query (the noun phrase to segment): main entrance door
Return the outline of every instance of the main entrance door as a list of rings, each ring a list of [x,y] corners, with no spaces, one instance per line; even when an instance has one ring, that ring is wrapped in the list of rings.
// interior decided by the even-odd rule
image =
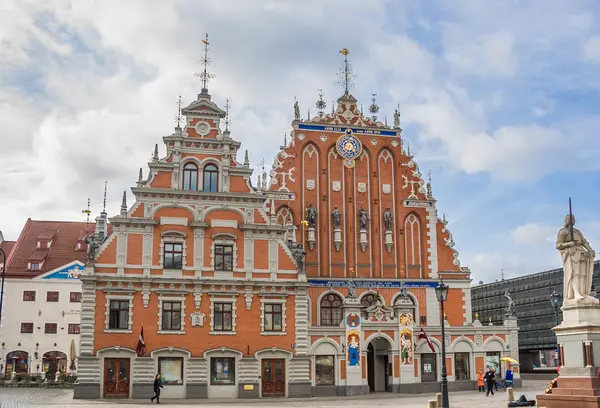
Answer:
[[[104,361],[104,398],[125,398],[129,397],[130,369],[130,359],[116,358],[106,358]]]
[[[389,366],[391,361],[389,357],[391,352],[391,344],[384,338],[377,338],[379,339],[374,339],[368,344],[367,351],[367,378],[370,392],[381,392],[388,391],[388,384],[391,373]]]
[[[262,397],[285,397],[285,372],[286,368],[284,359],[262,359]]]

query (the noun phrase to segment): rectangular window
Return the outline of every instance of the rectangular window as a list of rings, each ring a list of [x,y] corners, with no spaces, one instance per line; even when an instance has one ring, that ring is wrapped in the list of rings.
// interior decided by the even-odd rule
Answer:
[[[183,385],[183,358],[177,357],[159,357],[158,361],[158,365],[159,373],[164,380],[164,384],[173,385]]]
[[[57,291],[48,291],[46,301],[49,302],[58,302],[59,300],[59,292]]]
[[[164,269],[182,269],[183,249],[183,244],[175,243],[164,243]]]
[[[495,373],[496,377],[502,377],[502,373],[500,369],[500,352],[487,352],[486,355],[486,368],[495,369]]]
[[[36,291],[24,291],[23,294],[23,301],[35,301],[36,299]]]
[[[69,324],[68,327],[68,334],[80,334],[80,324]]]
[[[333,355],[329,356],[315,356],[315,367],[316,385],[335,385],[334,369],[334,365],[335,359]]]
[[[27,323],[21,323],[21,333],[33,333],[33,323],[29,322],[25,322]]]
[[[233,271],[233,246],[229,245],[214,245],[214,252],[215,253],[214,260],[214,266],[215,270],[222,271]]]
[[[162,304],[162,325],[161,330],[181,330],[181,302],[175,301],[164,301]]]
[[[455,380],[470,380],[470,364],[469,366],[470,357],[469,353],[454,353],[455,371]]]
[[[264,304],[264,331],[282,331],[282,304]]]
[[[45,323],[45,327],[44,332],[47,334],[56,334],[57,332],[57,323]]]
[[[232,303],[214,303],[214,318],[213,331],[232,331]]]
[[[40,270],[40,264],[38,263],[30,263],[30,268],[28,268],[32,271],[36,271]]]
[[[211,385],[231,385],[235,384],[235,358],[211,358],[211,368],[210,375]]]
[[[70,302],[81,302],[82,297],[82,293],[80,292],[70,292]]]
[[[109,323],[109,329],[123,329],[125,330],[129,328],[128,324],[129,322],[129,300],[110,300]]]

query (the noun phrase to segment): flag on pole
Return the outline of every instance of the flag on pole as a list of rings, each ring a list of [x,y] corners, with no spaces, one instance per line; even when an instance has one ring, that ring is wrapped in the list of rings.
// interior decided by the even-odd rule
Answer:
[[[144,354],[145,350],[145,346],[144,335],[143,326],[142,324],[141,332],[138,339],[138,343],[136,348],[136,352],[137,356],[141,356]]]
[[[432,352],[436,353],[435,352],[435,350],[434,346],[429,337],[426,333],[422,327],[420,330],[420,332],[418,338],[419,339],[425,339]]]

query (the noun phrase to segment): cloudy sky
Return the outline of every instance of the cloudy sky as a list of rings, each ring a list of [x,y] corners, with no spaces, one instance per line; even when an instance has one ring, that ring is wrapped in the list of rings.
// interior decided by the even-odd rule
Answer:
[[[118,214],[121,193],[135,183],[139,166],[145,166],[155,144],[172,131],[178,95],[188,104],[201,89],[195,76],[205,33],[209,33],[215,78],[208,88],[221,107],[230,98],[233,134],[248,150],[255,167],[264,159],[269,165],[291,123],[293,98],[297,96],[303,113],[313,107],[321,88],[329,104],[343,92],[336,83],[341,48],[348,47],[356,78],[355,96],[367,107],[372,93],[376,93],[382,116],[392,117],[393,109],[400,103],[404,132],[423,174],[431,171],[440,214],[446,213],[463,265],[470,266],[475,281],[520,275],[559,266],[560,260],[553,243],[572,196],[579,225],[594,247],[600,250],[600,160],[600,7],[596,0],[394,0],[221,0],[215,1],[3,0],[0,5],[0,228],[7,239],[15,239],[27,218],[81,220],[88,196],[92,198],[92,211],[100,212],[104,179],[108,181],[108,212]]]

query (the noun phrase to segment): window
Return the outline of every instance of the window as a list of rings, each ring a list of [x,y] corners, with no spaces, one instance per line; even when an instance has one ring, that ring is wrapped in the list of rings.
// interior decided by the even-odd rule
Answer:
[[[36,291],[24,291],[23,294],[23,301],[35,301],[36,299]]]
[[[282,331],[282,304],[270,304],[266,303],[268,304],[264,304],[264,331]]]
[[[109,323],[109,329],[128,329],[129,315],[129,300],[110,300]]]
[[[204,167],[203,191],[208,192],[218,192],[218,168],[213,164],[209,164]]]
[[[502,373],[500,369],[500,352],[487,352],[486,355],[486,368],[495,369],[495,373],[496,377],[502,377]]]
[[[38,263],[30,263],[30,265],[29,270],[34,271],[39,271],[40,269],[40,264]]]
[[[470,380],[470,372],[469,363],[470,359],[469,357],[469,353],[462,352],[454,354],[455,370],[455,380]]]
[[[21,323],[21,333],[33,333],[33,323],[29,322],[25,323]]]
[[[315,356],[315,367],[316,385],[335,385],[334,368],[334,364],[335,360],[334,356]]]
[[[74,303],[79,302],[81,302],[82,297],[82,293],[80,292],[70,292],[70,302]]]
[[[211,370],[210,375],[211,385],[231,385],[235,384],[235,358],[211,358]]]
[[[233,271],[233,246],[229,245],[214,245],[214,266],[215,270],[222,271]]]
[[[184,165],[183,178],[183,190],[197,191],[198,187],[198,167],[193,163],[188,163]]]
[[[370,307],[371,306],[375,303],[377,299],[375,294],[369,293],[367,294],[365,294],[361,299],[361,305],[366,308]]]
[[[183,385],[183,358],[179,357],[159,357],[158,361],[158,365],[159,373],[164,380],[164,384],[173,385]]]
[[[214,303],[214,324],[213,331],[232,331],[232,303]]]
[[[80,324],[68,324],[68,334],[80,334]]]
[[[326,295],[321,299],[320,308],[320,324],[323,326],[339,326],[342,320],[342,301],[340,297],[335,294],[331,293]]]
[[[57,332],[57,324],[55,323],[45,323],[45,328],[44,332],[47,334],[56,334]]]
[[[164,268],[169,269],[182,269],[183,249],[183,244],[177,243],[164,243]]]
[[[59,292],[57,291],[48,291],[47,293],[47,297],[46,301],[49,302],[58,302],[59,300]]]
[[[181,302],[175,301],[163,301],[162,306],[162,325],[161,330],[181,330]]]

